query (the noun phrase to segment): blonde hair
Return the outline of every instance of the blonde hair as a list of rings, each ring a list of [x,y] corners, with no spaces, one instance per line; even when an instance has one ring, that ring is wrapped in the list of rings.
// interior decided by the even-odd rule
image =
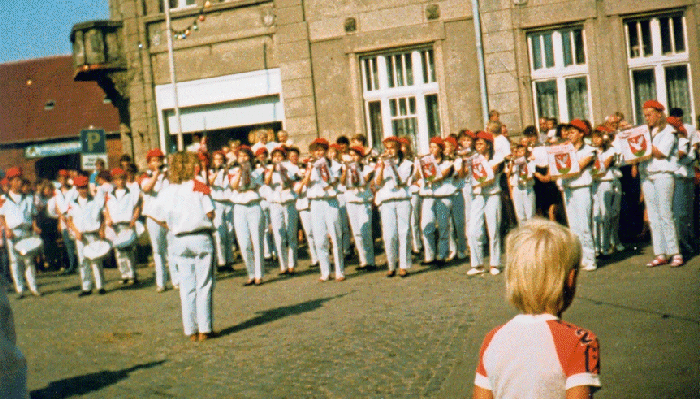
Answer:
[[[554,222],[540,218],[535,218],[508,234],[506,241],[506,298],[519,310],[527,314],[537,314],[548,313],[557,315],[567,308],[573,298],[573,290],[567,289],[566,282],[571,270],[578,270],[581,259],[581,245],[578,239],[569,229]]]
[[[487,131],[495,135],[498,134],[502,134],[502,123],[498,121],[489,121],[487,125]]]
[[[194,179],[195,175],[195,169],[199,167],[199,162],[198,155],[193,152],[177,152],[170,155],[169,160],[169,179],[172,184],[177,184]]]

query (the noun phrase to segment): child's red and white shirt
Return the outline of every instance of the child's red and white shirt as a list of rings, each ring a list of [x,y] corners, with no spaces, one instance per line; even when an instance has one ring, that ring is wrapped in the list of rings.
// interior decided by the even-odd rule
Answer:
[[[475,385],[493,392],[494,398],[531,398],[535,399],[564,398],[566,390],[578,386],[600,387],[599,373],[600,369],[599,345],[596,337],[592,332],[567,323],[550,314],[532,315],[520,314],[507,323],[494,329],[486,335],[481,348],[479,362],[476,372]]]

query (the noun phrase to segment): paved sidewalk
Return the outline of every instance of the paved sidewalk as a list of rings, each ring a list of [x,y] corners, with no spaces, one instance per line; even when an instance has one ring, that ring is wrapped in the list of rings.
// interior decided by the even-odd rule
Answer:
[[[383,272],[361,273],[348,266],[348,281],[318,283],[318,271],[304,263],[294,278],[277,277],[277,269],[270,263],[265,284],[259,287],[241,287],[246,278],[239,264],[235,272],[220,275],[214,294],[215,327],[223,336],[203,343],[190,343],[182,333],[178,291],[156,294],[151,268],[138,269],[145,283],[135,289],[120,288],[116,270],[107,270],[108,294],[78,298],[78,276],[39,275],[39,283],[45,295],[40,298],[11,299],[20,346],[29,362],[29,386],[33,398],[414,398],[470,398],[478,350],[485,332],[515,315],[503,298],[503,275],[467,278],[465,264],[455,264],[437,270],[415,265],[408,278],[385,278]],[[679,269],[643,267],[649,255],[626,254],[615,259],[594,273],[581,273],[577,298],[564,319],[595,331],[601,340],[603,388],[595,398],[700,398],[700,257]]]

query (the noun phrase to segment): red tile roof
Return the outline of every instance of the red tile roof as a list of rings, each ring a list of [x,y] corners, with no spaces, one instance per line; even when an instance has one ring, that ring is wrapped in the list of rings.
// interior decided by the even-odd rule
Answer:
[[[105,94],[96,82],[77,82],[73,80],[74,68],[71,56],[55,56],[0,64],[0,144],[29,142],[50,139],[78,136],[81,130],[91,125],[109,131],[119,131],[119,118],[117,109],[111,104],[104,104]],[[53,109],[45,110],[46,103],[52,99],[55,103]]]

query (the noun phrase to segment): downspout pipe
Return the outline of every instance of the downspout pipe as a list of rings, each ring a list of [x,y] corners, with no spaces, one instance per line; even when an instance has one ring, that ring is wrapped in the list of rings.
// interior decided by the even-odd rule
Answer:
[[[177,147],[178,151],[184,151],[184,144],[181,119],[180,114],[179,100],[175,67],[173,49],[173,32],[171,24],[169,0],[164,0],[165,19],[166,23],[168,55],[170,78],[173,90],[174,109],[177,125]],[[167,117],[164,122],[168,124]]]
[[[489,119],[489,112],[488,91],[486,83],[486,76],[484,54],[482,38],[482,33],[480,17],[480,9],[479,0],[471,0],[473,20],[475,32],[475,42],[477,53],[477,59],[479,74],[479,78],[481,102],[483,124],[486,125]]]

